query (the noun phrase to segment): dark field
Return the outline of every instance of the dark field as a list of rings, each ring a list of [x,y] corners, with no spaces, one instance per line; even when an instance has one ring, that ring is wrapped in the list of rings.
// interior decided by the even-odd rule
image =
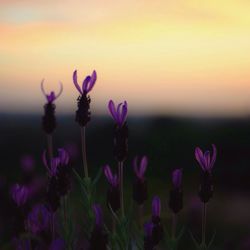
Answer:
[[[190,229],[198,239],[200,235],[200,225],[201,221],[200,204],[197,194],[199,179],[199,168],[194,156],[194,147],[199,146],[203,149],[210,149],[212,142],[217,146],[218,155],[213,172],[215,177],[215,194],[208,207],[208,235],[212,235],[216,229],[216,236],[213,249],[241,250],[250,248],[250,119],[202,119],[167,117],[136,117],[128,119],[129,133],[129,158],[125,164],[125,172],[126,200],[130,200],[131,192],[132,169],[131,164],[134,155],[148,154],[149,164],[146,174],[151,198],[156,193],[162,198],[164,223],[169,227],[170,221],[170,211],[167,206],[170,183],[170,172],[177,167],[183,168],[184,208],[180,214],[179,227],[183,226],[186,228],[180,250],[194,249],[188,233]],[[0,131],[1,169],[0,173],[2,194],[8,192],[9,185],[20,180],[20,158],[25,154],[34,155],[37,171],[45,175],[45,169],[41,160],[41,155],[46,146],[46,138],[41,129],[40,116],[30,115],[0,115]],[[107,163],[114,167],[115,162],[112,151],[112,136],[113,124],[110,117],[92,117],[92,121],[87,128],[87,154],[90,172],[93,176],[101,166]],[[74,116],[59,116],[58,121],[58,127],[53,138],[55,147],[67,147],[74,157],[74,167],[81,172],[82,168],[80,149],[79,127],[74,121]],[[1,213],[0,230],[0,241],[2,246],[9,242],[11,233],[8,227],[8,221]],[[100,192],[101,200],[105,194],[106,182],[102,176]],[[145,220],[150,216],[150,201],[148,201],[147,214]]]

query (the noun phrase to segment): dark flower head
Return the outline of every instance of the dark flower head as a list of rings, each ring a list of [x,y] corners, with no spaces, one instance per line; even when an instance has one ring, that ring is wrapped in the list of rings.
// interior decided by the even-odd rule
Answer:
[[[155,196],[152,201],[152,217],[154,218],[158,218],[160,217],[161,209],[161,201],[159,197],[157,196]]]
[[[58,238],[58,239],[53,240],[50,245],[49,248],[49,250],[65,250],[66,248],[65,241],[62,239]]]
[[[176,190],[177,189],[181,188],[182,180],[182,169],[175,169],[172,173],[172,180],[173,186]]]
[[[16,206],[21,206],[25,204],[28,199],[29,195],[29,191],[28,187],[27,187],[23,185],[15,184],[11,189],[11,194],[13,201],[18,205]]]
[[[97,78],[97,75],[95,70],[93,71],[91,76],[88,75],[83,81],[82,85],[82,89],[78,83],[77,76],[77,70],[75,70],[73,74],[73,81],[76,88],[82,96],[84,93],[86,94],[90,92],[94,86]]]
[[[94,204],[93,207],[93,211],[95,215],[95,224],[96,226],[101,228],[103,225],[103,215],[101,207],[99,204]]]
[[[50,214],[48,210],[44,205],[40,204],[36,205],[35,205],[32,210],[28,215],[26,223],[27,227],[27,228],[30,232],[34,234],[38,234],[47,230],[48,228],[49,230],[50,218]]]
[[[213,144],[212,143],[213,152],[211,156],[210,151],[205,151],[205,153],[203,153],[201,149],[198,146],[195,150],[195,155],[196,159],[198,162],[200,166],[204,172],[208,172],[211,173],[213,167],[216,159],[217,153],[216,146]]]
[[[119,127],[122,127],[125,122],[127,114],[128,109],[127,108],[127,103],[125,100],[124,103],[119,103],[117,107],[115,107],[114,101],[110,100],[108,106],[110,112],[114,120]]]
[[[42,92],[46,98],[48,102],[49,103],[53,103],[61,94],[63,90],[63,86],[61,82],[59,82],[60,86],[60,89],[58,94],[56,95],[54,91],[51,91],[48,95],[46,92],[44,88],[44,78],[41,83],[41,88]]]
[[[119,183],[119,180],[117,175],[115,174],[113,175],[109,165],[106,165],[102,168],[104,169],[104,173],[110,185],[114,187],[118,187]]]
[[[144,180],[144,174],[147,168],[148,162],[148,160],[146,156],[143,156],[140,162],[138,167],[138,157],[135,157],[134,162],[133,160],[133,165],[134,171],[138,179],[142,181]]]

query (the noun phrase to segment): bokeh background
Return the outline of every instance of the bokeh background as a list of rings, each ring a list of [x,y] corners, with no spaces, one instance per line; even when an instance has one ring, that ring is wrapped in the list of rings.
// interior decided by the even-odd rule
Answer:
[[[81,164],[79,151],[80,143],[78,126],[74,121],[74,113],[78,94],[72,82],[72,73],[76,69],[81,80],[95,68],[99,77],[91,95],[92,121],[89,125],[87,138],[88,146],[88,157],[93,173],[101,166],[106,163],[114,164],[112,152],[112,120],[108,115],[107,104],[110,99],[117,101],[128,100],[129,116],[128,122],[130,131],[129,150],[129,158],[126,164],[127,186],[127,197],[130,193],[132,176],[131,161],[136,154],[148,154],[150,162],[147,174],[152,197],[154,192],[161,196],[165,207],[164,217],[168,225],[170,221],[170,212],[167,207],[167,202],[171,170],[176,167],[184,168],[185,207],[179,222],[187,227],[182,248],[193,247],[187,231],[192,230],[199,238],[200,220],[200,204],[197,196],[199,169],[194,157],[194,148],[199,145],[204,149],[210,148],[211,143],[216,143],[218,150],[218,158],[214,170],[216,186],[214,199],[209,205],[208,235],[212,235],[213,231],[217,230],[215,244],[218,248],[227,250],[250,249],[250,115],[250,30],[250,2],[245,0],[234,1],[144,0],[71,1],[67,0],[41,1],[0,0],[0,31],[2,35],[0,41],[0,117],[1,187],[7,190],[9,185],[20,178],[21,159],[24,154],[32,155],[38,172],[44,172],[41,160],[41,153],[47,144],[41,128],[41,119],[45,99],[40,90],[40,81],[45,78],[45,90],[59,90],[58,80],[63,82],[64,92],[56,102],[57,107],[58,125],[54,140],[57,147],[64,146],[74,154],[76,167]],[[3,243],[9,237],[2,223],[0,227]]]

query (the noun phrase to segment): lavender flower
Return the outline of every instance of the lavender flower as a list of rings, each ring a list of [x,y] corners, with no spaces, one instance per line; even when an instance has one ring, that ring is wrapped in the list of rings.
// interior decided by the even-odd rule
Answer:
[[[116,108],[115,105],[113,101],[111,100],[110,99],[108,106],[110,112],[116,124],[120,127],[122,127],[125,122],[127,114],[127,103],[125,100],[123,104],[121,103],[120,102]]]
[[[119,185],[120,183],[117,175],[115,174],[113,175],[109,165],[105,165],[103,168],[104,173],[110,185],[107,194],[107,202],[108,206],[110,206],[115,213],[119,208],[120,210],[120,189]]]
[[[60,85],[60,89],[58,94],[56,95],[54,91],[52,91],[48,94],[45,92],[44,87],[44,78],[41,83],[41,88],[42,92],[46,98],[47,102],[44,106],[44,109],[45,113],[42,119],[42,123],[44,131],[48,134],[52,134],[56,127],[55,109],[56,107],[54,103],[54,102],[61,94],[63,90],[63,87],[61,82]]]
[[[44,164],[48,171],[49,175],[49,183],[47,193],[47,201],[49,205],[53,212],[55,212],[59,206],[60,204],[60,196],[65,196],[68,192],[70,190],[71,184],[71,179],[72,171],[71,167],[68,166],[69,160],[69,156],[65,149],[59,148],[58,150],[58,154],[56,157],[52,158],[50,166],[48,164],[46,157],[46,151],[44,151],[43,156],[43,160]]]
[[[78,102],[78,108],[76,112],[76,116],[75,119],[78,124],[82,127],[86,126],[88,122],[89,122],[91,118],[90,105],[91,100],[88,94],[91,91],[95,84],[97,77],[96,71],[94,70],[91,76],[87,76],[84,80],[82,84],[82,88],[78,83],[77,76],[77,70],[75,70],[73,74],[73,82],[80,95],[77,100]]]
[[[199,196],[202,202],[206,203],[212,198],[214,189],[213,185],[212,170],[216,160],[217,152],[215,145],[214,144],[212,145],[213,151],[212,156],[210,152],[211,151],[206,151],[204,154],[201,149],[197,147],[195,150],[195,156],[202,170],[201,173],[201,180],[199,192]]]
[[[143,156],[141,159],[139,166],[138,165],[138,157],[135,157],[133,164],[133,168],[135,173],[135,179],[133,183],[133,199],[140,205],[142,205],[147,198],[148,197],[147,182],[145,179],[144,175],[148,164],[148,160],[146,156]]]
[[[33,234],[39,234],[49,229],[50,219],[50,214],[46,207],[44,205],[40,204],[36,205],[35,205],[32,210],[28,215],[26,223],[27,229]]]
[[[152,241],[154,246],[155,246],[162,240],[163,236],[163,228],[161,222],[160,216],[161,212],[161,201],[159,197],[157,196],[155,196],[152,201],[152,222],[154,226],[153,225],[152,234]]]
[[[217,153],[216,147],[213,143],[212,145],[213,151],[212,156],[208,150],[203,153],[201,149],[198,146],[195,150],[195,155],[196,159],[198,162],[200,166],[204,172],[208,172],[211,173],[213,167],[216,159]]]
[[[29,195],[29,190],[26,186],[17,184],[15,184],[11,189],[11,194],[13,201],[18,205],[16,206],[21,206],[25,204],[27,202]]]
[[[123,162],[127,157],[128,149],[128,128],[126,123],[127,109],[127,104],[126,100],[122,105],[122,103],[118,104],[117,109],[115,106],[114,102],[110,99],[108,106],[108,108],[115,122],[114,144],[114,154],[116,158],[119,162]]]
[[[103,231],[103,215],[101,207],[99,204],[94,204],[93,206],[93,210],[95,217],[95,224],[93,230],[91,234],[90,241],[90,245],[89,249],[92,250],[106,250],[108,241],[107,234],[106,235]]]
[[[172,174],[172,183],[173,187],[170,191],[169,202],[169,206],[173,213],[178,213],[183,207],[183,195],[181,185],[182,187],[182,169],[175,169]]]

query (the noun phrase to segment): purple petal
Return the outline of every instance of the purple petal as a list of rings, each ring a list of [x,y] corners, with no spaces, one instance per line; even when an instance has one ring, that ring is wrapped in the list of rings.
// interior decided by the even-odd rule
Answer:
[[[115,105],[113,101],[111,100],[110,99],[108,106],[110,112],[114,120],[117,122],[118,118],[117,120],[117,114],[115,109]]]
[[[53,102],[56,98],[54,91],[53,91],[48,95],[46,95],[47,101],[49,102]]]
[[[97,78],[97,75],[95,69],[92,73],[91,78],[89,84],[88,92],[90,92],[94,86]]]
[[[124,123],[127,115],[127,102],[125,101],[122,107],[122,112],[120,116],[120,121],[121,125]]]
[[[75,70],[73,74],[73,82],[75,86],[81,95],[82,94],[83,94],[81,89],[78,83],[77,78],[77,70]]]
[[[180,188],[182,181],[182,171],[181,169],[177,169],[173,171],[172,176],[172,182],[174,186],[174,188]]]
[[[104,168],[104,173],[108,181],[112,186],[113,183],[113,175],[111,170],[109,166],[110,165],[105,165]]]
[[[208,171],[210,171],[210,152],[208,151],[207,150],[204,154],[205,169]]]
[[[62,93],[63,91],[63,84],[60,82],[59,81],[60,89],[58,93],[55,97],[56,100]]]
[[[41,90],[45,97],[47,96],[47,95],[44,88],[44,83],[45,79],[42,79],[41,84]]]
[[[159,217],[160,217],[161,207],[161,202],[159,197],[157,196],[155,196],[152,201],[152,216]]]
[[[206,171],[205,165],[204,158],[202,150],[198,147],[196,147],[195,151],[195,155],[196,159],[203,170]]]
[[[101,225],[102,227],[103,221],[103,215],[101,207],[99,204],[94,204],[93,206],[93,210],[95,214],[95,224],[100,227]]]
[[[88,93],[89,85],[89,81],[90,83],[91,77],[89,76],[87,76],[84,80],[82,84],[82,91]]]
[[[117,107],[116,113],[117,115],[117,121],[116,121],[120,127],[122,125],[121,114],[121,109],[120,111],[122,104],[123,103],[119,103]]]
[[[69,156],[68,152],[64,149],[63,148],[59,148],[58,150],[58,154],[60,159],[60,163],[63,165],[67,165],[69,162]]]
[[[213,150],[211,164],[210,162],[211,166],[210,169],[212,170],[213,167],[216,160],[217,154],[217,150],[215,145],[213,143],[212,146]]]
[[[133,168],[135,173],[138,178],[140,178],[138,167],[138,156],[136,156],[133,161]]]
[[[146,170],[148,164],[148,160],[146,156],[143,156],[142,161],[141,159],[140,165],[139,174],[142,179],[144,176],[144,174]]]

